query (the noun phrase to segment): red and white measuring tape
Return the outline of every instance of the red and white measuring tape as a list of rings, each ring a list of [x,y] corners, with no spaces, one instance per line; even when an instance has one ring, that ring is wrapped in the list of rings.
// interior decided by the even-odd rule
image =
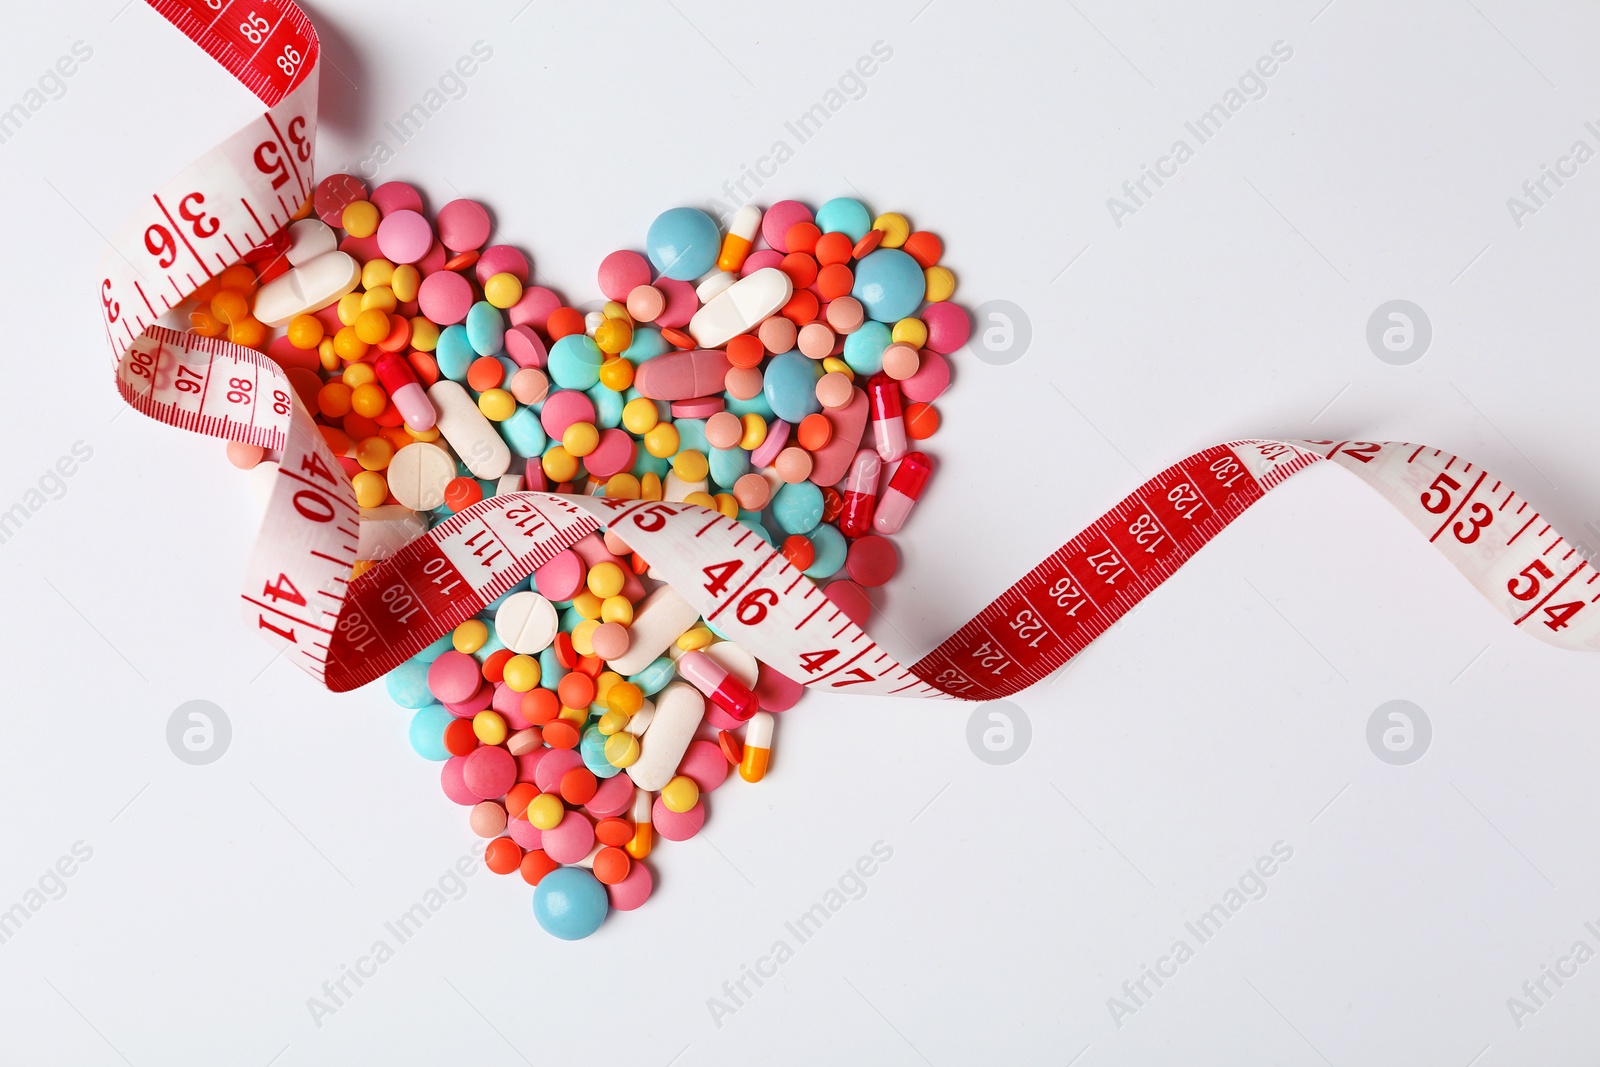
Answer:
[[[1236,441],[1197,453],[1157,475],[1045,560],[939,646],[910,667],[897,662],[761,538],[746,527],[696,505],[525,492],[491,497],[455,515],[353,581],[359,514],[352,488],[281,369],[260,352],[159,326],[158,319],[221,269],[243,257],[273,253],[291,216],[312,191],[319,45],[311,22],[290,0],[146,0],[264,103],[267,111],[170,181],[123,230],[106,260],[100,299],[122,397],[145,415],[196,433],[260,445],[282,456],[241,596],[247,623],[336,693],[358,687],[385,673],[482,608],[560,551],[603,525],[615,528],[702,616],[761,660],[806,685],[843,692],[988,700],[1013,694],[1045,677],[1082,650],[1269,490],[1316,461],[1337,462],[1385,496],[1514,624],[1561,648],[1600,649],[1600,575],[1516,493],[1482,468],[1424,445],[1350,441]]]

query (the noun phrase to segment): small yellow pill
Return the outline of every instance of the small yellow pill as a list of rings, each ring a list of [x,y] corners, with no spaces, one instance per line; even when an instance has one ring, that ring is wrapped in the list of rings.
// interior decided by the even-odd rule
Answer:
[[[516,276],[507,272],[502,272],[493,275],[483,283],[484,299],[495,307],[501,309],[510,308],[522,298],[523,286]]]
[[[898,321],[892,329],[891,335],[893,342],[903,342],[920,349],[926,345],[927,337],[927,327],[920,319],[912,318],[906,318]]]
[[[613,301],[607,301],[602,307],[601,312],[604,317],[622,321],[631,327],[634,323],[634,319],[627,309],[624,303]]]
[[[671,811],[677,813],[689,812],[699,801],[699,788],[693,779],[685,775],[678,775],[669,781],[662,789],[660,795],[663,804]]]
[[[624,404],[622,415],[623,426],[631,433],[637,436],[645,435],[660,422],[659,410],[655,401],[642,397],[638,397]]]
[[[591,567],[587,573],[587,585],[590,592],[603,599],[616,596],[621,593],[625,578],[621,567],[610,561],[605,561]]]
[[[613,476],[606,482],[605,495],[607,499],[638,499],[640,494],[640,486],[639,479],[632,474],[622,473]]]
[[[684,498],[684,503],[694,504],[703,507],[713,509],[715,508],[715,499],[707,493],[702,491],[698,491],[687,494]]]
[[[333,340],[335,352],[342,361],[353,362],[362,359],[370,349],[370,345],[366,342],[361,340],[352,327],[347,325],[339,330],[335,335]]]
[[[717,493],[714,498],[717,510],[727,518],[737,520],[739,511],[739,505],[731,493]]]
[[[823,369],[825,373],[837,372],[852,380],[856,377],[854,371],[842,358],[830,356],[824,358],[822,362]]]
[[[636,762],[640,753],[640,744],[637,737],[628,732],[619,732],[607,737],[604,746],[604,755],[608,763],[619,768],[626,768]]]
[[[541,464],[548,479],[557,483],[569,481],[574,478],[578,470],[579,462],[562,445],[555,445],[548,449],[542,457]]]
[[[479,741],[486,745],[498,745],[504,742],[508,734],[507,725],[503,716],[490,708],[475,713],[472,721],[473,731]]]
[[[603,599],[586,589],[574,596],[571,603],[574,610],[585,620],[599,620],[603,609]]]
[[[398,300],[404,302],[415,300],[420,286],[421,276],[418,268],[410,264],[404,264],[394,268],[392,276],[388,284]]]
[[[529,693],[540,683],[541,671],[537,658],[520,654],[512,657],[504,664],[502,677],[507,686],[516,692]]]
[[[384,476],[374,470],[363,470],[356,473],[351,479],[358,506],[364,508],[374,508],[382,505],[388,494],[388,486]]]
[[[480,394],[477,404],[484,417],[494,422],[504,422],[515,414],[517,407],[515,399],[511,393],[499,388],[491,388]]]
[[[352,328],[359,339],[369,345],[378,343],[387,337],[391,329],[388,314],[380,309],[372,308],[361,312]]]
[[[331,337],[324,337],[317,346],[318,356],[321,367],[326,371],[332,371],[337,370],[341,362],[335,348]]]
[[[599,444],[599,431],[594,424],[586,422],[579,422],[571,424],[562,435],[562,446],[572,455],[579,458],[590,455]]]
[[[396,268],[392,262],[380,257],[369,260],[363,265],[361,273],[361,287],[368,290],[391,284]]]
[[[628,721],[628,716],[620,712],[607,710],[599,719],[597,725],[599,732],[603,735],[608,737],[624,729]]]
[[[353,389],[351,397],[351,408],[358,414],[372,419],[380,414],[388,404],[388,398],[381,386],[375,383],[368,383]]]
[[[456,651],[467,654],[475,653],[486,643],[488,636],[488,628],[482,620],[472,619],[458,625],[452,632],[452,645]]]
[[[902,214],[890,212],[879,215],[874,221],[873,229],[882,230],[884,234],[879,247],[890,248],[901,248],[911,231],[909,222]]]
[[[348,234],[357,238],[371,237],[376,232],[379,221],[379,210],[369,201],[354,201],[346,206],[341,217],[341,224]]]
[[[594,338],[596,345],[605,353],[612,355],[619,354],[628,348],[632,339],[632,326],[620,319],[606,318],[595,331]]]
[[[624,596],[618,595],[605,598],[602,604],[601,613],[601,621],[608,623],[614,622],[626,626],[630,626],[634,618],[634,611],[632,603]]]
[[[346,326],[352,326],[362,310],[362,298],[364,294],[358,290],[342,296],[336,306],[337,316],[342,324]]]
[[[766,421],[760,414],[752,412],[744,415],[741,420],[743,430],[739,445],[743,450],[752,451],[759,447],[766,439],[768,428]]]
[[[377,381],[376,372],[373,364],[363,362],[350,364],[344,367],[340,375],[339,380],[352,389]]]
[[[373,436],[362,439],[356,446],[355,459],[365,471],[379,471],[387,468],[393,456],[394,448],[391,442],[380,436]]]
[[[648,501],[661,501],[663,497],[663,487],[660,477],[653,472],[647,472],[640,476],[640,499]]]
[[[930,302],[948,301],[954,293],[956,286],[956,280],[952,271],[942,265],[935,265],[924,270],[926,286],[926,299]]]
[[[642,708],[644,699],[642,689],[634,683],[623,681],[613,686],[606,695],[606,706],[610,709],[630,716],[636,713]]]
[[[565,815],[565,807],[559,795],[548,793],[541,793],[529,803],[526,814],[529,822],[542,831],[554,829],[561,822]]]
[[[698,450],[687,449],[677,453],[672,462],[673,470],[681,480],[691,482],[698,482],[706,479],[709,468],[706,456]]]
[[[598,617],[584,619],[574,627],[571,633],[573,648],[582,656],[591,656],[595,655],[592,643],[592,635],[600,624]]]
[[[397,309],[398,301],[393,292],[388,286],[378,286],[362,294],[360,305],[363,311],[374,309],[391,312]]]
[[[682,633],[677,640],[677,647],[683,651],[701,650],[709,646],[715,639],[710,630],[702,626],[696,626]]]
[[[287,326],[286,333],[290,342],[298,349],[307,350],[317,348],[325,333],[323,323],[313,315],[303,314],[294,317]]]
[[[652,456],[663,459],[670,457],[679,450],[679,435],[675,426],[667,423],[659,423],[642,435],[646,450]]]
[[[419,351],[431,352],[436,349],[439,336],[438,325],[420,315],[411,318],[411,347]]]
[[[605,361],[598,372],[601,385],[615,392],[625,392],[632,384],[635,373],[634,365],[625,358],[618,356]]]

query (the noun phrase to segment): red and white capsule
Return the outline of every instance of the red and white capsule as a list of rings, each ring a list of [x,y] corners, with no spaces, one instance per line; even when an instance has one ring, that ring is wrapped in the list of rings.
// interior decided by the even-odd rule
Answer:
[[[884,462],[894,462],[906,454],[907,445],[902,406],[902,398],[898,383],[881,371],[869,377],[867,385],[876,451]]]
[[[710,657],[699,651],[689,651],[680,656],[676,664],[678,673],[715,704],[736,720],[747,721],[759,710],[759,700],[755,694]]]

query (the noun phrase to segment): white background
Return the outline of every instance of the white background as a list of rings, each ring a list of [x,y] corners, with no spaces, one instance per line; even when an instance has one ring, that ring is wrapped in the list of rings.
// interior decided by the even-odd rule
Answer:
[[[991,767],[968,749],[969,706],[812,696],[781,720],[771,777],[715,793],[705,834],[654,854],[655,898],[575,945],[539,931],[522,881],[482,873],[318,1026],[308,1005],[473,846],[463,817],[405,741],[408,717],[377,688],[334,698],[245,631],[232,599],[257,518],[248,487],[214,444],[118,411],[95,307],[98,257],[137,200],[250,114],[252,103],[143,5],[99,0],[9,12],[2,108],[81,39],[94,55],[0,150],[6,204],[3,511],[81,440],[94,454],[0,549],[5,596],[0,910],[17,902],[80,840],[93,854],[0,950],[4,1063],[719,1063],[1591,1064],[1600,1052],[1600,962],[1589,962],[1518,1026],[1506,1002],[1600,925],[1595,658],[1554,650],[1512,630],[1382,502],[1338,469],[1313,469],[1272,495],[1058,678],[1014,699],[1033,727],[1021,760]],[[1220,439],[1264,435],[1415,440],[1467,455],[1519,488],[1575,541],[1598,545],[1594,236],[1600,229],[1600,162],[1590,162],[1517,227],[1506,202],[1600,120],[1599,15],[1585,6],[1455,0],[1197,4],[833,2],[776,6],[679,0],[620,5],[390,2],[315,6],[325,51],[319,170],[354,162],[478,40],[494,55],[378,175],[485,201],[545,283],[588,303],[599,258],[640,243],[655,212],[708,199],[783,139],[794,149],[758,201],[853,194],[942,234],[964,305],[1011,300],[1031,321],[1031,347],[1003,367],[961,353],[934,449],[942,468],[902,539],[904,566],[873,629],[907,654],[925,651],[1050,550],[1158,469]],[[1118,228],[1105,203],[1280,40],[1294,55],[1196,156]],[[1160,957],[1278,841],[1294,855],[1229,923],[1119,1025],[1107,1002]],[[719,1025],[707,1003],[751,966],[879,840],[894,854],[829,923]],[[1365,739],[1372,711],[1393,698],[1416,702],[1433,723],[1431,749],[1409,767],[1380,762]],[[1399,297],[1426,309],[1433,345],[1410,366],[1381,363],[1364,339],[1372,310]],[[209,767],[180,763],[165,741],[168,716],[194,698],[226,709],[232,747]],[[785,129],[880,40],[893,57],[804,145]]]

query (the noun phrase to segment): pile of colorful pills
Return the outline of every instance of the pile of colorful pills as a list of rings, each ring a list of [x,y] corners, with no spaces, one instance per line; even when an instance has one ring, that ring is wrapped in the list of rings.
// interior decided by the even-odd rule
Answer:
[[[934,401],[950,384],[948,356],[966,343],[970,328],[937,237],[849,198],[738,209],[726,232],[697,208],[668,209],[649,224],[642,251],[613,251],[598,267],[603,304],[584,312],[530,281],[531,262],[514,247],[489,243],[493,223],[481,204],[457,199],[430,216],[414,187],[394,181],[370,190],[348,174],[324,178],[272,259],[229,268],[196,293],[191,329],[265,350],[284,368],[351,480],[361,510],[358,573],[448,516],[494,494],[532,490],[699,503],[746,525],[780,550],[858,624],[871,610],[866,590],[889,581],[899,560],[892,542],[933,470],[929,456],[911,448],[939,427]],[[564,940],[590,935],[610,911],[636,909],[651,895],[653,842],[690,839],[706,820],[706,799],[736,767],[744,781],[759,782],[768,768],[776,714],[794,705],[803,689],[718,633],[613,532],[588,536],[386,677],[391,698],[413,712],[409,740],[422,757],[442,762],[442,789],[485,839],[488,868],[532,883],[536,921]],[[236,466],[272,468],[261,448],[233,443],[228,452]]]

